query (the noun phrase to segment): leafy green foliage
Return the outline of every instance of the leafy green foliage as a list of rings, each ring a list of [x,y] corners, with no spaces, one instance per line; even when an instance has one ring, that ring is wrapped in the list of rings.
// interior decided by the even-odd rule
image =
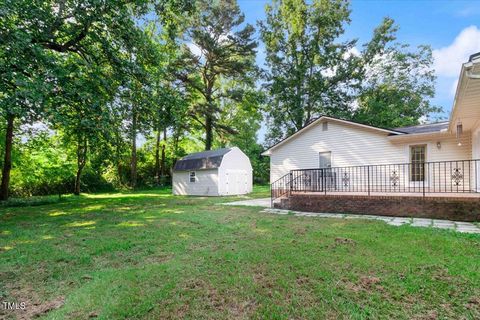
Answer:
[[[0,5],[0,143],[2,175],[0,199],[7,199],[9,190],[16,196],[120,189],[169,184],[172,167],[177,159],[189,153],[212,148],[238,146],[250,157],[256,183],[268,182],[269,159],[260,155],[263,148],[258,142],[257,134],[262,125],[268,124],[267,144],[273,142],[302,127],[316,117],[325,114],[384,127],[392,127],[415,124],[440,109],[429,102],[434,93],[431,49],[425,46],[413,49],[404,44],[395,43],[398,27],[388,17],[375,29],[371,40],[358,50],[356,40],[345,39],[344,30],[350,22],[349,2],[341,0],[275,0],[266,7],[266,20],[259,22],[260,36],[266,46],[266,68],[263,72],[265,83],[259,83],[260,72],[255,64],[256,44],[254,27],[244,22],[244,16],[235,0],[199,1],[173,0],[43,1],[7,0]],[[30,129],[43,125],[47,130],[39,135]]]
[[[197,2],[197,14],[193,16],[186,32],[186,41],[190,46],[185,45],[184,54],[180,62],[185,69],[178,72],[178,77],[186,86],[193,96],[190,115],[205,133],[205,149],[210,150],[214,143],[214,131],[221,133],[235,133],[235,130],[220,121],[220,117],[225,111],[223,104],[225,99],[242,100],[243,84],[253,88],[255,77],[255,49],[257,44],[253,39],[254,27],[248,24],[242,27],[244,16],[235,0],[208,1],[202,0]],[[227,91],[223,83],[230,81],[238,81],[240,85]]]
[[[371,41],[363,45],[361,52],[356,48],[357,40],[344,40],[344,27],[350,23],[349,2],[340,0],[316,0],[309,2],[302,0],[278,0],[267,6],[267,19],[260,22],[261,37],[266,46],[266,55],[267,68],[265,76],[269,100],[267,112],[269,129],[268,142],[272,143],[301,128],[318,116],[325,115],[354,120],[375,126],[390,127],[416,124],[433,113],[439,112],[440,108],[431,105],[429,99],[433,97],[435,80],[431,49],[425,45],[413,50],[407,45],[395,43],[398,28],[390,18],[385,18],[381,25],[375,29]]]
[[[100,147],[113,136],[112,132],[118,129],[112,106],[117,100],[119,91],[125,93],[130,103],[122,105],[123,115],[128,114],[134,122],[142,121],[151,114],[143,111],[148,105],[149,88],[146,84],[149,77],[146,66],[158,63],[160,55],[151,33],[137,23],[155,5],[160,21],[166,22],[172,9],[182,7],[183,1],[155,1],[89,1],[12,1],[8,0],[1,6],[2,18],[0,25],[0,68],[2,75],[0,94],[2,107],[0,114],[8,123],[5,146],[3,170],[0,197],[5,200],[8,196],[14,133],[17,126],[39,121],[62,133],[67,143],[76,145],[77,166],[74,193],[80,193],[81,177],[92,147]],[[131,128],[131,135],[135,141],[137,128]]]
[[[354,120],[376,126],[392,128],[418,124],[420,119],[427,120],[429,115],[441,112],[441,108],[432,105],[430,100],[434,95],[435,76],[433,66],[433,60],[431,48],[427,46],[421,46],[413,50],[407,45],[392,43],[396,38],[397,27],[392,19],[387,18],[374,32],[373,39],[364,47],[363,58],[363,65],[365,76],[357,99],[358,107],[353,113]]]
[[[270,132],[269,141],[275,141],[301,128],[319,115],[326,115],[345,117],[350,114],[351,91],[358,85],[359,77],[357,70],[358,59],[351,52],[357,41],[340,41],[339,37],[344,33],[344,25],[350,22],[348,2],[341,0],[315,0],[310,3],[303,0],[275,0],[266,8],[266,20],[260,22],[261,39],[265,42],[267,71],[265,70],[266,87],[269,99],[267,107]]]

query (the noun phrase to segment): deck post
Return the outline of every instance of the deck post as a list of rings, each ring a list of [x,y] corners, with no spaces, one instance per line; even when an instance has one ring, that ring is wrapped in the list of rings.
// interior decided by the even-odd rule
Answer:
[[[422,163],[423,169],[423,197],[425,197],[425,182],[427,175],[425,171],[425,162]]]
[[[322,169],[320,170],[322,170],[323,182],[324,182],[323,185],[325,195],[327,194],[326,179],[326,169],[324,168]]]
[[[367,184],[368,196],[370,196],[370,166],[367,166]]]
[[[290,196],[292,192],[293,186],[293,175],[292,171],[290,171],[289,178],[289,192],[288,196]]]
[[[274,197],[273,192],[274,194],[273,187],[274,187],[273,184],[274,183],[270,184],[271,200],[271,208],[273,208],[273,195]]]
[[[474,173],[475,185],[475,192],[478,192],[478,176],[477,171],[478,169],[477,164],[477,160],[475,160],[475,165],[474,163],[475,167]]]

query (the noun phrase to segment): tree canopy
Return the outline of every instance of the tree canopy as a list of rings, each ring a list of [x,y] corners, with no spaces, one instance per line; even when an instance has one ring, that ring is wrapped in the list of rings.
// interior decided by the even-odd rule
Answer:
[[[347,119],[355,119],[371,125],[380,125],[388,127],[415,124],[423,117],[440,109],[430,105],[429,99],[433,96],[434,78],[431,51],[427,45],[411,50],[408,45],[395,43],[397,28],[391,18],[385,18],[381,25],[375,29],[371,40],[358,49],[358,39],[345,39],[345,28],[351,21],[348,1],[340,0],[277,0],[266,6],[266,20],[259,23],[261,34],[266,50],[265,88],[269,96],[267,115],[269,127],[268,140],[273,143],[299,129],[321,115],[327,115]]]
[[[361,46],[356,39],[346,39],[345,32],[351,20],[349,2],[341,0],[274,0],[266,6],[266,19],[258,22],[258,32],[248,23],[235,0],[103,0],[38,0],[5,0],[0,5],[0,140],[2,177],[0,189],[0,199],[5,201],[10,195],[25,196],[40,194],[93,191],[169,184],[172,166],[178,158],[190,152],[230,146],[239,146],[251,158],[256,182],[268,182],[268,159],[260,155],[265,146],[297,130],[320,115],[329,115],[384,127],[392,127],[415,124],[440,110],[430,102],[434,94],[434,74],[431,49],[427,46],[413,48],[396,40],[398,26],[388,17],[374,30],[370,41]],[[257,50],[265,51],[265,66],[262,71],[257,64]],[[262,127],[268,131],[265,141],[258,141]]]

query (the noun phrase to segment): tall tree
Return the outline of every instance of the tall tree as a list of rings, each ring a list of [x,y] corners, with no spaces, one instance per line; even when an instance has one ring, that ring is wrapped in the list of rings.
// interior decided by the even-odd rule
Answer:
[[[0,189],[0,199],[7,200],[9,186],[14,127],[16,123],[20,125],[31,119],[38,119],[42,114],[44,101],[57,94],[53,89],[61,85],[57,80],[57,72],[62,72],[60,63],[69,55],[75,55],[89,62],[94,62],[95,52],[102,52],[107,55],[111,55],[110,49],[118,42],[122,43],[129,35],[129,27],[135,26],[133,16],[146,10],[147,2],[131,3],[127,1],[97,1],[93,0],[81,1],[48,1],[34,2],[23,0],[6,0],[1,4],[2,18],[0,22],[0,60],[2,108],[7,124],[2,181]],[[37,86],[43,82],[44,87]]]
[[[373,39],[362,49],[363,69],[362,85],[357,98],[358,106],[353,113],[354,120],[376,126],[391,128],[418,124],[420,119],[426,120],[429,115],[440,112],[441,108],[431,104],[430,100],[435,94],[435,75],[433,67],[433,60],[431,48],[427,46],[421,46],[412,50],[409,45],[394,43],[398,29],[392,19],[386,17],[382,24],[374,30]]]
[[[181,62],[184,67],[183,72],[179,72],[178,76],[198,98],[191,109],[190,115],[201,127],[205,134],[205,149],[209,151],[214,143],[214,131],[233,132],[232,129],[219,121],[219,116],[222,112],[221,98],[240,94],[237,92],[222,91],[219,83],[226,79],[252,83],[255,69],[255,50],[257,43],[253,40],[254,28],[248,24],[243,26],[244,16],[235,0],[219,0],[215,1],[201,0],[197,2],[197,13],[193,17],[187,30],[185,40],[188,44],[185,49],[185,53]]]
[[[350,12],[348,2],[343,0],[314,0],[310,2],[303,0],[274,0],[272,4],[266,5],[266,20],[259,23],[261,37],[265,45],[267,67],[265,73],[267,95],[269,99],[267,111],[271,130],[270,135],[273,140],[278,140],[283,136],[301,128],[319,115],[323,114],[344,117],[350,113],[352,91],[359,82],[359,76],[356,69],[358,59],[352,54],[356,41],[342,41],[338,38],[344,33],[344,25],[350,22]]]
[[[63,132],[63,139],[68,143],[75,145],[76,161],[77,166],[73,193],[79,196],[81,189],[81,177],[87,162],[89,150],[92,145],[100,145],[99,141],[107,141],[111,123],[108,103],[112,100],[118,84],[109,67],[99,61],[93,67],[77,57],[71,57],[65,61],[64,74],[59,78],[63,84],[57,88],[59,97],[52,101],[56,106],[49,116],[50,121],[55,129]]]
[[[147,75],[132,74],[132,76],[126,85],[122,89],[121,98],[122,100],[119,106],[123,114],[123,118],[126,132],[130,146],[130,186],[134,189],[137,185],[137,141],[139,133],[147,134],[149,130],[148,124],[151,120],[153,110],[153,106],[149,100],[151,95],[150,88],[145,77]]]
[[[431,51],[426,45],[411,51],[408,45],[395,43],[397,29],[392,19],[386,18],[379,27],[375,29],[372,39],[364,45],[361,51],[356,48],[357,40],[341,40],[344,33],[344,28],[350,21],[349,2],[342,0],[277,0],[266,8],[267,15],[266,20],[260,23],[261,36],[266,46],[266,88],[270,99],[267,110],[269,127],[268,140],[274,142],[306,125],[315,118],[321,115],[329,115],[358,121],[373,125],[391,127],[418,123],[420,119],[440,110],[428,102],[434,93],[434,76]]]
[[[147,134],[150,128],[149,125],[153,116],[156,107],[152,97],[158,93],[157,85],[162,73],[154,69],[156,64],[161,63],[161,53],[151,37],[151,32],[146,32],[143,45],[137,45],[137,50],[129,54],[130,67],[125,71],[128,76],[125,83],[122,87],[120,96],[122,100],[120,106],[124,111],[124,119],[127,125],[127,133],[131,146],[130,169],[130,186],[134,189],[137,185],[137,139],[139,133]]]
[[[119,53],[131,52],[138,35],[139,24],[136,18],[145,14],[151,9],[151,4],[155,5],[159,16],[164,12],[169,13],[175,8],[181,8],[181,0],[136,1],[122,0],[108,0],[104,1],[90,0],[57,1],[53,0],[40,1],[14,0],[4,0],[1,5],[2,18],[0,22],[0,93],[2,108],[2,116],[6,122],[4,161],[0,191],[0,199],[7,199],[10,178],[11,156],[15,127],[30,121],[45,120],[45,101],[57,97],[63,84],[58,78],[61,78],[63,62],[70,55],[82,60],[88,65],[94,66],[100,54],[110,60],[112,68],[116,70],[119,66]],[[49,108],[54,108],[56,104],[49,104]]]

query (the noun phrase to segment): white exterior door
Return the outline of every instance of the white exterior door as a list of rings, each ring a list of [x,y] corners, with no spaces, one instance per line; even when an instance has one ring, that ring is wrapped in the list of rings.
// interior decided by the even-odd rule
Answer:
[[[245,171],[241,170],[227,170],[226,173],[226,190],[227,194],[244,194],[248,192],[247,187],[247,174]]]

